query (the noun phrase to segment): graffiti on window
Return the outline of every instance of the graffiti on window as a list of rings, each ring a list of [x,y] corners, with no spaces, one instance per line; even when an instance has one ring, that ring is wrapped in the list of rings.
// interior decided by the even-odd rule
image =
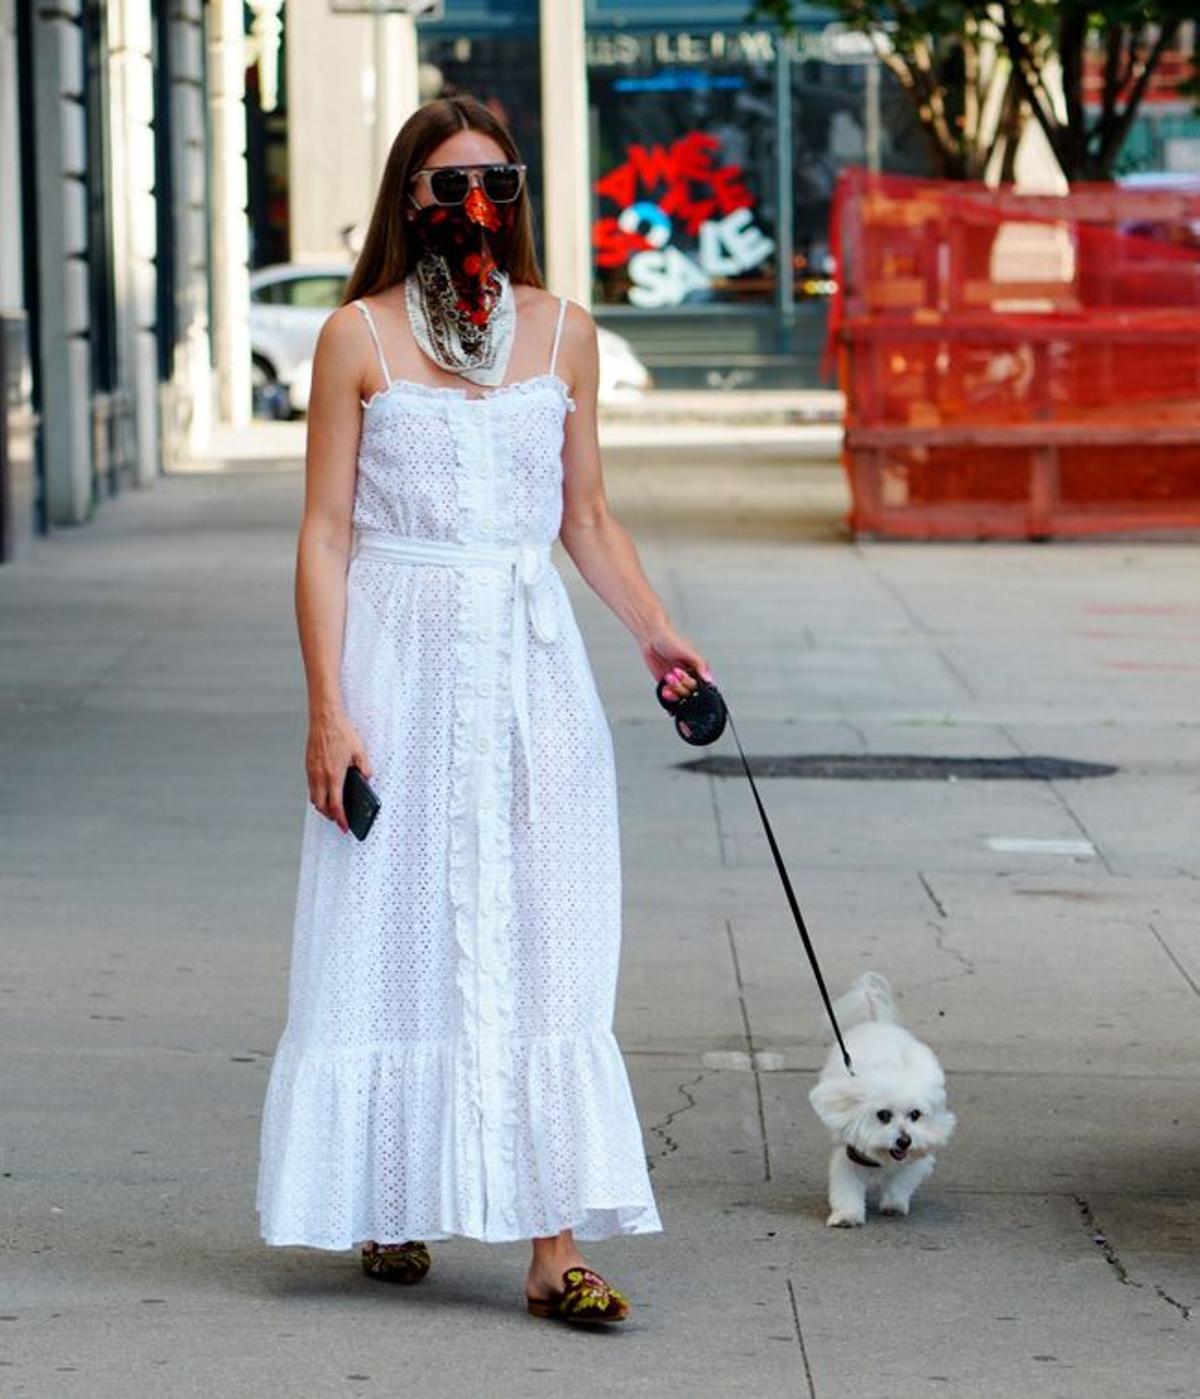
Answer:
[[[597,196],[617,208],[598,217],[593,232],[597,266],[602,269],[627,268],[629,302],[644,308],[674,307],[688,298],[708,299],[717,283],[743,275],[768,259],[776,246],[755,222],[755,202],[739,165],[720,163],[720,139],[697,129],[668,145],[645,147],[633,142],[626,147],[624,161],[595,182]]]

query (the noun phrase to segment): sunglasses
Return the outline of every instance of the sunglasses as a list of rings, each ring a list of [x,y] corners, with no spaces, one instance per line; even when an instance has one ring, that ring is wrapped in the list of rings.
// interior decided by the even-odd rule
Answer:
[[[480,171],[479,182],[484,192],[493,203],[509,203],[517,199],[523,187],[526,169],[525,164],[506,163],[429,167],[418,170],[412,177],[414,181],[423,177],[427,179],[429,190],[434,202],[444,205],[460,205],[467,197],[471,186],[470,171]]]

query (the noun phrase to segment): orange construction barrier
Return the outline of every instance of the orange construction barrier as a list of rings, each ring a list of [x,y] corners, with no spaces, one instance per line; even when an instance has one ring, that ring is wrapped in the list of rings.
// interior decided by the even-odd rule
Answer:
[[[925,538],[1029,537],[1200,526],[1200,189],[1146,190],[1103,185],[1076,186],[1068,196],[1027,195],[970,184],[873,175],[856,168],[841,177],[833,205],[831,243],[838,264],[838,291],[831,309],[829,339],[846,399],[845,463],[853,496],[850,524],[855,534]]]

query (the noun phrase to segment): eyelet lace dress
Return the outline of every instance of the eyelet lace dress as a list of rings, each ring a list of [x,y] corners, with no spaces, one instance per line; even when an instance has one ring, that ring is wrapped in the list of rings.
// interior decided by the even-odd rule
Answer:
[[[548,1236],[570,1226],[582,1240],[661,1230],[626,1068],[612,1030],[621,930],[621,878],[613,739],[565,585],[549,554],[561,524],[563,422],[575,404],[554,367],[566,307],[562,301],[547,373],[479,394],[391,378],[369,306],[355,302],[372,331],[387,386],[363,405],[341,670],[343,702],[366,747],[383,807],[361,844],[308,805],[302,834],[286,1024],[279,1040],[263,1105],[256,1205],[265,1242],[342,1251],[362,1241],[434,1240],[459,1235],[494,1242]]]

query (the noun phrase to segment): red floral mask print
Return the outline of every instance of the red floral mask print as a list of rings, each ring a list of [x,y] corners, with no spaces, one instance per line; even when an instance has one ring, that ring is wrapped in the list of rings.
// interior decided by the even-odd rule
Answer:
[[[455,309],[461,318],[480,331],[485,329],[503,290],[502,272],[507,271],[518,200],[497,206],[478,185],[473,185],[462,205],[427,204],[418,208],[411,226],[420,252],[442,258],[455,293]]]

